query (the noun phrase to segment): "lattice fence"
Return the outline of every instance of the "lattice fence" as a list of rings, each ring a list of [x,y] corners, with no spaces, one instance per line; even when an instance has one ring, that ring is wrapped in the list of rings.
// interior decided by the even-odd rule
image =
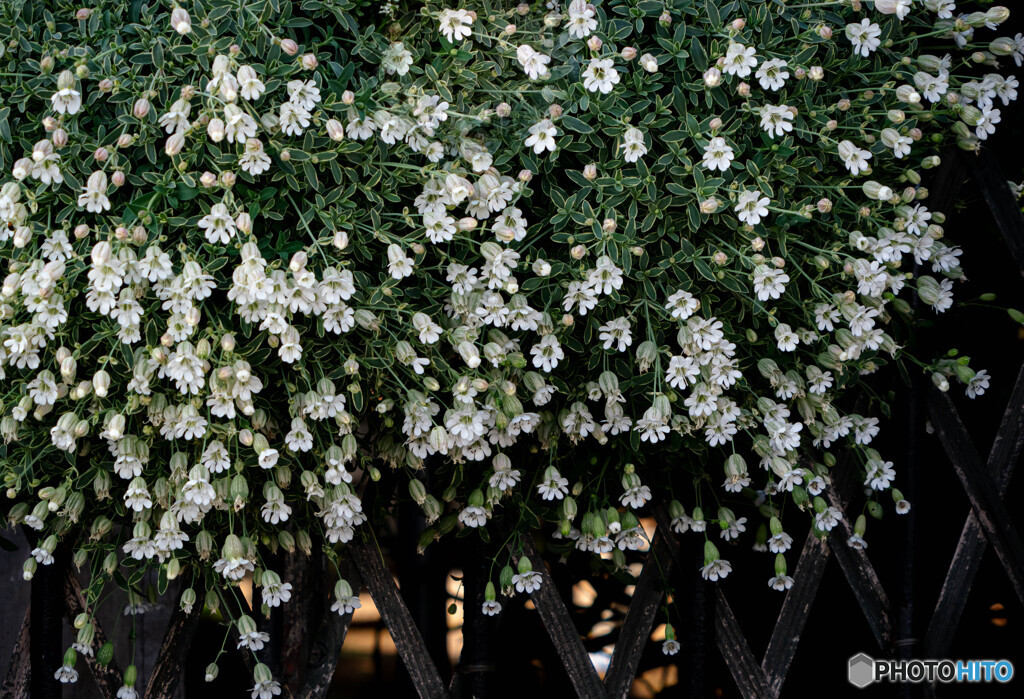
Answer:
[[[744,698],[772,698],[780,696],[830,557],[836,560],[883,655],[909,654],[897,637],[894,606],[866,553],[848,546],[850,516],[843,519],[827,542],[808,534],[793,575],[795,583],[785,597],[764,656],[757,659],[722,589],[699,581],[694,556],[683,554],[681,540],[672,532],[664,508],[655,508],[656,530],[617,637],[609,665],[602,679],[557,585],[543,584],[531,600],[577,694],[588,699],[628,697],[660,608],[670,590],[684,590],[694,601],[679,632],[686,641],[691,674],[699,672],[706,659],[708,637],[712,639]],[[921,657],[943,657],[949,649],[986,548],[991,544],[1018,597],[1024,604],[1024,545],[1003,499],[1024,443],[1024,370],[1023,366],[987,457],[984,461],[949,397],[933,389],[926,398],[928,416],[971,505],[920,650]],[[486,637],[466,638],[461,665],[450,684],[445,683],[375,541],[349,544],[343,567],[347,579],[369,591],[419,696],[435,698],[480,695],[473,677],[494,669],[485,651]],[[70,624],[83,607],[82,589],[69,563],[59,569],[42,572],[12,654],[2,688],[2,697],[60,696],[56,681],[33,682],[32,670],[58,666],[61,616]],[[317,628],[308,628],[301,613],[286,626],[278,660],[291,695],[312,698],[326,696],[352,617],[327,613]],[[1023,277],[1024,273],[1024,219],[991,154],[983,151],[978,157],[950,154],[932,185],[932,207],[938,209],[955,201],[967,174],[980,189]],[[174,697],[199,614],[176,612],[172,616],[144,695],[155,699]],[[84,658],[102,696],[114,699],[122,677],[116,662],[104,667],[90,657]],[[841,462],[835,470],[830,504],[846,511],[845,498],[854,486],[852,469]],[[288,576],[301,591],[317,572],[306,566],[289,564]],[[547,571],[545,562],[528,538],[522,545],[535,570]],[[97,645],[103,642],[103,631],[97,628]],[[479,606],[480,599],[467,599],[466,604]],[[309,653],[297,652],[305,643]]]

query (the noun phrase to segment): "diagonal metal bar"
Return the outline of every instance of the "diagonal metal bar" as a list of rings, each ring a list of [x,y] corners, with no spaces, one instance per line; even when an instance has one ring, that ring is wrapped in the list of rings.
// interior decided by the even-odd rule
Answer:
[[[3,684],[0,688],[0,697],[25,697],[30,696],[31,680],[30,634],[31,624],[31,601],[26,609],[24,619],[18,637],[12,650]]]
[[[840,566],[880,648],[888,649],[893,637],[892,605],[884,588],[873,566],[864,551],[854,549],[847,544],[852,533],[846,512],[845,502],[839,491],[842,489],[841,482],[828,489],[827,494],[830,503],[843,512],[843,518],[830,533],[832,544],[830,548]]]
[[[448,696],[445,686],[407,607],[402,599],[393,577],[384,565],[381,554],[374,544],[363,542],[354,542],[348,546],[348,551],[385,623],[412,681],[420,696],[432,699]]]
[[[1024,603],[1024,545],[1002,500],[995,482],[983,464],[967,432],[948,395],[935,390],[931,396],[929,407],[932,423],[967,494],[982,530],[996,552],[1019,599]]]
[[[785,680],[796,652],[799,640],[810,614],[810,610],[819,588],[830,554],[828,544],[810,531],[808,535],[793,575],[794,581],[793,587],[787,592],[761,666],[771,690],[778,695]]]
[[[351,611],[342,615],[333,612],[325,612],[311,645],[305,668],[305,675],[301,693],[297,695],[307,699],[321,699],[327,696],[352,619]],[[342,559],[342,573],[356,591],[362,588],[362,581],[350,559]]]
[[[672,559],[667,540],[672,534],[666,535],[660,525],[656,529],[647,557],[637,583],[605,677],[605,684],[609,697],[625,699],[629,694],[638,665],[660,605],[665,594],[664,583],[671,573]]]
[[[197,599],[191,612],[187,613],[181,608],[180,599],[171,617],[145,692],[146,699],[168,699],[174,697],[183,672],[187,655],[201,617],[200,610],[204,604],[206,593],[201,587],[197,592]]]
[[[1020,272],[1024,277],[1024,218],[994,155],[989,149],[982,149],[977,157],[968,159],[972,175],[983,195],[1005,243],[1016,263]]]
[[[708,592],[714,587],[715,605],[715,636],[716,644],[741,693],[745,699],[774,699],[777,695],[770,685],[769,681],[752,652],[726,599],[719,586],[697,581]],[[667,548],[679,569],[685,568],[681,548],[675,536],[666,536]],[[659,531],[671,532],[671,525],[667,514],[663,508],[657,508],[654,513]]]
[[[579,696],[589,699],[599,699],[608,695],[584,646],[566,607],[549,575],[543,560],[539,555],[531,538],[527,535],[522,541],[523,552],[531,562],[534,570],[544,574],[545,579],[538,589],[531,593],[531,599],[536,607],[547,632],[555,646],[568,676]]]
[[[123,675],[115,659],[105,665],[99,664],[94,653],[89,655],[82,654],[98,689],[105,699],[114,699],[119,689],[122,685]],[[76,617],[87,610],[81,586],[73,566],[69,563],[65,568],[63,584],[64,592],[64,615],[68,623],[73,626]],[[107,640],[96,619],[92,619],[95,630],[93,645],[98,648],[105,644]]]
[[[715,585],[716,602],[715,619],[717,645],[742,695],[747,699],[768,699],[777,696],[770,687],[764,673],[753,654],[720,587]]]
[[[924,648],[926,657],[945,657],[962,614],[967,598],[987,546],[987,540],[975,513],[972,509],[967,518],[926,634]],[[1004,496],[1016,465],[1024,447],[1024,367],[1022,367],[1009,401],[988,458],[988,470],[993,475],[1000,497]]]

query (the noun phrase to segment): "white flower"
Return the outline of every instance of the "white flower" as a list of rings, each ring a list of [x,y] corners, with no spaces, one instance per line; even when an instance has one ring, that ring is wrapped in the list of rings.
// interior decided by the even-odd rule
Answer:
[[[792,122],[794,116],[792,111],[787,106],[783,105],[776,106],[772,105],[764,105],[760,112],[762,128],[773,138],[777,136],[782,136],[786,133],[791,132],[793,127]]]
[[[555,137],[558,131],[550,119],[545,118],[531,126],[529,130],[530,135],[525,139],[524,146],[533,148],[536,154],[542,154],[545,150],[554,151],[556,148]]]
[[[955,0],[924,0],[925,6],[930,10],[937,13],[938,19],[951,19],[953,16],[952,12],[956,9]]]
[[[791,588],[794,583],[794,579],[792,577],[783,574],[772,577],[768,582],[768,585],[773,589],[779,591],[785,591]]]
[[[879,25],[870,21],[869,19],[863,19],[861,22],[848,24],[845,29],[845,34],[852,44],[854,49],[854,53],[866,58],[881,45],[881,29]]]
[[[677,654],[681,648],[680,642],[674,639],[666,639],[662,644],[662,650],[663,654],[669,656]]]
[[[254,69],[246,65],[242,65],[238,70],[237,75],[237,79],[239,86],[239,93],[246,101],[253,101],[259,98],[265,89],[264,83],[260,81]]]
[[[286,135],[301,135],[304,129],[309,126],[311,118],[310,112],[300,105],[292,102],[283,102],[280,107],[279,122],[282,132]]]
[[[513,584],[518,592],[528,594],[539,589],[543,580],[541,573],[533,570],[513,575],[512,580]]]
[[[597,22],[594,9],[588,4],[586,0],[572,0],[568,9],[568,20],[566,24],[567,30],[570,36],[579,39],[587,38],[597,27]]]
[[[779,350],[785,352],[791,352],[795,350],[799,342],[798,336],[794,333],[789,325],[781,322],[776,328],[774,333]]]
[[[255,137],[257,130],[257,125],[253,117],[242,111],[236,104],[227,104],[224,109],[225,134],[229,143],[237,142],[241,143],[250,138]]]
[[[892,462],[875,459],[870,459],[867,465],[867,473],[864,484],[874,490],[882,491],[886,489],[890,486],[896,475]]]
[[[536,80],[548,74],[548,65],[551,60],[549,56],[540,53],[536,51],[529,45],[523,44],[517,48],[516,55],[519,62],[524,71],[531,80]]]
[[[847,139],[838,144],[838,154],[851,174],[856,175],[866,171],[868,167],[868,161],[873,156],[870,152],[859,148]]]
[[[822,512],[815,514],[815,520],[816,526],[823,531],[831,531],[843,518],[842,512],[834,506],[830,506]]]
[[[751,72],[752,68],[757,67],[756,50],[754,47],[748,47],[739,43],[730,43],[725,57],[723,69],[725,73],[742,78],[747,77]]]
[[[985,140],[996,131],[996,124],[1001,123],[1001,110],[993,108],[990,104],[981,107],[981,115],[976,124],[975,135],[981,140]]]
[[[382,57],[381,63],[385,70],[389,74],[406,75],[413,64],[413,60],[412,53],[406,48],[402,42],[392,42]]]
[[[565,355],[560,345],[554,335],[544,335],[539,344],[534,345],[531,349],[533,366],[542,370],[548,372],[557,367],[560,360],[564,359]]]
[[[754,271],[754,289],[760,301],[766,301],[770,299],[776,299],[780,298],[785,289],[785,285],[790,281],[790,277],[780,269],[767,266],[762,264],[757,266]]]
[[[110,203],[105,193],[107,188],[107,175],[102,171],[95,171],[89,177],[86,184],[83,189],[83,193],[78,198],[78,205],[85,207],[88,212],[97,213],[101,213],[110,209]]]
[[[199,228],[204,229],[206,238],[210,243],[218,244],[227,244],[235,235],[235,224],[228,211],[227,206],[223,203],[216,203],[211,208],[210,213],[203,217],[198,223]]]
[[[458,519],[465,525],[472,528],[485,526],[488,519],[488,513],[483,507],[469,506],[460,511]]]
[[[591,58],[587,67],[581,74],[586,89],[591,92],[610,93],[615,85],[619,83],[620,77],[614,66],[614,60],[610,58]]]
[[[51,102],[55,111],[61,114],[75,115],[80,109],[82,104],[81,93],[69,87],[57,90],[51,97]]]
[[[969,382],[966,391],[966,395],[972,399],[984,394],[989,387],[991,377],[986,370],[978,370]]]
[[[727,144],[724,138],[720,137],[713,137],[704,149],[703,160],[704,165],[710,170],[719,170],[723,172],[729,169],[735,156],[732,147]]]
[[[790,74],[786,69],[788,66],[787,62],[781,59],[774,58],[762,62],[755,74],[762,88],[768,90],[777,91],[783,87]]]
[[[271,165],[271,157],[265,153],[261,140],[254,138],[250,138],[246,140],[245,153],[239,157],[239,167],[244,171],[255,177],[269,170]]]
[[[316,104],[321,101],[320,92],[313,80],[306,81],[298,80],[292,80],[287,83],[286,88],[289,95],[289,102],[304,110],[308,111],[314,109]]]
[[[632,343],[632,339],[628,320],[624,317],[620,317],[612,320],[600,327],[599,339],[604,343],[603,348],[607,350],[615,346],[618,352],[624,352]]]
[[[169,111],[162,115],[159,119],[160,126],[164,128],[168,134],[179,131],[184,131],[190,126],[189,116],[191,111],[191,107],[190,103],[181,99],[177,99],[172,105]]]
[[[700,367],[698,362],[694,357],[673,356],[670,360],[665,379],[668,384],[674,388],[683,389],[687,388],[696,378],[700,376]]]
[[[734,209],[741,221],[751,226],[759,225],[763,217],[767,217],[770,201],[768,197],[764,197],[760,191],[744,191],[739,195],[737,204]]]
[[[270,640],[269,634],[265,632],[251,631],[239,635],[239,641],[236,647],[237,649],[245,648],[254,651],[261,650],[266,642]]]
[[[257,682],[251,691],[251,699],[273,699],[274,696],[279,696],[282,692],[279,681],[271,679]]]
[[[899,20],[905,19],[912,7],[912,0],[875,0],[875,9],[881,13],[886,15],[895,14]]]
[[[472,32],[471,26],[474,20],[473,16],[466,10],[461,9],[457,10],[452,10],[446,9],[441,11],[439,19],[439,30],[451,44],[469,37]]]
[[[716,559],[701,568],[701,573],[703,578],[714,582],[727,577],[732,570],[732,566],[728,561],[721,559]]]
[[[620,147],[624,152],[624,158],[626,162],[636,162],[649,151],[644,142],[644,133],[635,127],[629,127],[623,135],[623,142]]]
[[[537,489],[543,500],[562,500],[568,493],[568,479],[561,477],[559,473],[553,469],[549,469],[551,471],[546,480],[539,484]]]
[[[397,280],[400,280],[411,275],[413,271],[413,260],[407,257],[401,247],[395,244],[390,244],[387,249],[387,253],[389,261],[388,270],[392,277]]]
[[[666,309],[674,319],[685,320],[691,316],[698,309],[700,305],[699,301],[689,292],[684,290],[678,290],[668,297],[666,304]]]
[[[62,665],[54,674],[54,678],[65,684],[78,682],[78,673],[71,665]]]
[[[499,614],[502,608],[501,604],[496,601],[490,600],[485,600],[482,604],[481,610],[484,615],[489,616],[495,616]]]
[[[292,587],[291,583],[283,583],[276,579],[268,584],[265,579],[262,591],[262,596],[264,603],[271,607],[276,607],[290,600]]]

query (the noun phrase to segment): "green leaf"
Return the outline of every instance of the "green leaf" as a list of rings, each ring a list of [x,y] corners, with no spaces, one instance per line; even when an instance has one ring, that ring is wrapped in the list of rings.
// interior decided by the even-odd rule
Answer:
[[[563,116],[560,123],[564,128],[575,132],[585,134],[591,133],[595,130],[584,122],[576,118],[569,116]]]
[[[690,53],[695,67],[702,72],[708,68],[708,57],[699,39],[695,38],[691,40],[689,47]]]
[[[1024,325],[1024,313],[1016,309],[1010,308],[1006,311],[1012,319],[1019,324]]]

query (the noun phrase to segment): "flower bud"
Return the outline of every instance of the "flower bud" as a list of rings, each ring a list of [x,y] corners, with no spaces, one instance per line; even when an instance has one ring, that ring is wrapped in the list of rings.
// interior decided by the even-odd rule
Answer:
[[[704,72],[703,79],[706,86],[710,88],[715,88],[721,84],[722,74],[719,68],[716,67],[712,67]]]
[[[225,125],[222,119],[216,117],[211,119],[207,127],[207,133],[211,140],[217,143],[221,142],[225,137],[226,133]]]
[[[656,73],[659,69],[658,61],[649,53],[644,53],[640,59],[640,63],[644,70],[650,73]]]
[[[148,99],[140,98],[134,102],[132,113],[135,117],[141,120],[145,118],[150,113],[150,103]]]
[[[333,140],[337,142],[344,140],[345,134],[343,125],[337,119],[331,119],[326,122],[326,130],[329,137]]]
[[[173,156],[179,154],[183,148],[185,141],[185,137],[184,132],[178,131],[167,138],[164,149],[167,156]]]
[[[290,56],[294,56],[298,51],[298,44],[294,40],[290,39],[285,39],[280,42],[281,50],[286,54]]]
[[[170,16],[170,23],[172,28],[180,35],[187,35],[192,31],[190,15],[186,10],[180,7],[175,7]]]
[[[311,53],[307,53],[300,58],[303,69],[311,71],[316,69],[318,65],[318,61],[315,55]]]

